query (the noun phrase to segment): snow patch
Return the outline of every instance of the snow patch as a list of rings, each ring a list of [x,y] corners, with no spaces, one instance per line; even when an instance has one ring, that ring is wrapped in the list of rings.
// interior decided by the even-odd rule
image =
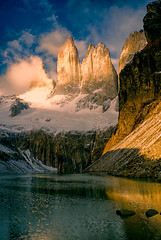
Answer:
[[[15,132],[21,132],[25,131],[38,130],[42,129],[51,133],[54,133],[64,131],[66,132],[71,131],[88,131],[107,128],[111,126],[115,126],[118,121],[118,111],[116,111],[117,102],[117,98],[112,100],[110,106],[106,112],[103,112],[101,106],[91,110],[87,108],[82,109],[78,112],[75,111],[76,106],[78,101],[86,96],[80,94],[71,101],[66,100],[64,104],[52,104],[52,100],[59,102],[68,97],[64,96],[66,95],[54,96],[53,98],[47,99],[48,105],[42,102],[42,107],[38,104],[34,103],[30,103],[30,108],[23,111],[18,115],[13,118],[10,117],[10,113],[9,111],[10,107],[16,98],[12,97],[3,98],[3,103],[1,100],[0,109],[0,130],[3,130]]]
[[[11,172],[20,173],[24,172],[26,173],[45,172],[57,172],[57,169],[50,166],[48,166],[44,165],[41,161],[36,158],[34,158],[31,154],[29,150],[23,151],[21,149],[17,150],[19,151],[20,159],[17,160],[13,159],[10,160],[5,162],[5,161],[0,160],[0,172],[2,173]],[[10,149],[2,145],[0,145],[0,151],[4,151],[8,154],[16,153]]]

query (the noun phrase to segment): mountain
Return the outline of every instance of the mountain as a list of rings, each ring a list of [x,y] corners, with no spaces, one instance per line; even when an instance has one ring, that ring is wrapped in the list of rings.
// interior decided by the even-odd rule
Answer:
[[[101,109],[75,112],[74,107],[74,102],[71,103],[72,105],[61,107],[54,104],[47,108],[30,104],[29,105],[21,99],[16,99],[15,96],[11,97],[3,96],[0,99],[0,172],[9,171],[15,171],[19,172],[23,171],[40,171],[53,170],[40,165],[39,159],[40,161],[47,166],[51,166],[58,169],[59,172],[81,172],[100,156],[105,146],[106,141],[110,138],[113,131],[117,123],[118,116],[118,112],[115,110],[116,100],[111,101],[109,109],[103,113]],[[4,155],[4,149],[8,149],[8,153]],[[34,165],[31,167],[27,165]]]
[[[58,55],[58,60],[57,69],[58,73],[56,87],[48,78],[42,66],[40,68],[40,78],[47,84],[40,84],[35,78],[35,84],[30,87],[27,92],[18,96],[0,96],[0,130],[3,134],[0,137],[0,143],[3,147],[0,150],[0,172],[6,171],[6,165],[13,166],[8,168],[9,171],[21,171],[20,165],[24,165],[23,171],[31,171],[26,166],[28,162],[34,165],[33,170],[37,171],[39,163],[37,160],[41,160],[42,164],[56,168],[60,173],[69,172],[81,172],[100,156],[105,146],[106,141],[110,138],[117,124],[118,115],[117,79],[117,75],[111,62],[108,49],[103,44],[99,44],[94,53],[92,58],[95,58],[93,67],[108,72],[106,75],[101,75],[101,70],[97,75],[93,80],[94,75],[89,80],[92,84],[92,89],[88,86],[89,92],[84,93],[82,86],[81,66],[79,59],[78,52],[74,44],[73,38],[69,36],[62,47]],[[10,150],[9,154],[5,158],[2,150],[7,146]],[[12,156],[11,152],[16,152],[17,157]],[[44,167],[41,167],[40,171],[45,171]],[[18,157],[23,161],[17,162]],[[26,157],[26,151],[30,156]],[[105,65],[101,64],[105,60]],[[95,69],[93,74],[96,74]]]
[[[103,43],[99,43],[96,47],[90,43],[86,56],[80,64],[77,48],[74,44],[73,36],[69,36],[66,40],[59,53],[58,52],[57,73],[57,81],[56,86],[51,95],[51,99],[52,98],[61,100],[56,103],[59,105],[66,104],[71,102],[75,100],[76,104],[75,111],[79,111],[83,109],[95,109],[101,106],[102,111],[106,111],[110,106],[111,100],[113,100],[118,94],[117,86],[118,82],[118,77],[113,65],[112,65],[109,51]],[[62,99],[60,96],[63,96],[63,102]]]
[[[81,73],[79,57],[77,49],[74,44],[73,37],[71,36],[69,36],[66,40],[59,53],[58,52],[57,67],[57,85],[56,83],[55,93],[57,94],[61,93],[62,94],[68,94],[72,93],[76,94],[79,90],[79,87],[81,79]]]
[[[147,13],[144,19],[144,31],[148,43],[146,47],[134,55],[133,60],[122,69],[119,77],[120,81],[119,104],[119,115],[118,126],[116,131],[106,145],[103,153],[104,155],[94,164],[87,170],[92,171],[106,171],[112,174],[124,176],[143,177],[155,177],[160,179],[161,174],[160,170],[161,158],[161,116],[160,112],[161,108],[161,34],[160,30],[161,24],[160,17],[161,19],[161,1],[156,1],[147,5]]]
[[[121,70],[125,67],[125,65],[131,62],[136,52],[140,51],[142,49],[146,46],[147,42],[144,31],[137,32],[135,31],[134,33],[130,34],[128,38],[126,40],[124,46],[123,46],[121,55],[119,61],[119,66],[118,71],[120,74]]]
[[[99,43],[96,47],[95,46],[90,44],[86,55],[82,62],[81,67],[82,78],[81,87],[81,92],[84,93],[90,93],[94,91],[100,89],[101,93],[105,92],[109,99],[113,99],[117,94],[117,75],[116,70],[115,70],[113,65],[112,65],[109,51],[103,43]]]

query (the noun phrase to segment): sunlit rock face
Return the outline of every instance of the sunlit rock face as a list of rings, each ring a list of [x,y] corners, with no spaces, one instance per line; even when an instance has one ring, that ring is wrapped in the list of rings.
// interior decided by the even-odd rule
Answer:
[[[75,93],[79,91],[79,86],[81,77],[80,70],[80,64],[79,57],[77,49],[74,44],[73,37],[71,36],[69,36],[66,40],[60,51],[58,55],[57,64],[57,84],[55,90],[56,94],[62,93],[65,94],[72,93],[74,92]]]
[[[148,106],[150,107],[155,100],[160,99],[161,93],[161,39],[161,32],[158,31],[158,28],[154,28],[152,33],[150,30],[155,23],[160,24],[161,10],[161,1],[157,1],[147,5],[147,13],[144,19],[144,28],[145,34],[147,38],[148,43],[146,47],[140,51],[136,53],[131,63],[125,66],[122,70],[119,76],[120,81],[119,102],[119,118],[118,129],[116,133],[109,142],[106,147],[105,152],[113,145],[122,139],[133,131],[138,125],[141,122],[146,118]],[[152,43],[148,40],[153,38],[153,35],[155,35],[156,40]],[[151,12],[150,16],[154,14],[154,18],[149,18],[149,12]]]
[[[93,46],[95,45],[90,44],[86,55],[81,65],[82,80],[81,87],[81,92],[86,93],[90,93],[96,90],[100,89],[103,94],[104,92],[109,99],[113,99],[117,94],[117,74],[111,62],[110,54],[109,51],[104,44],[100,43],[95,47]]]
[[[152,178],[154,177],[160,179],[161,171],[160,172],[161,156],[161,76],[161,33],[157,28],[152,30],[153,23],[160,24],[161,10],[161,1],[157,1],[147,6],[148,13],[144,19],[145,32],[147,37],[148,44],[145,48],[135,54],[133,60],[122,69],[119,76],[120,81],[119,100],[119,113],[118,126],[116,131],[106,145],[101,159],[92,167],[92,171],[106,171],[112,174],[135,177],[148,177]],[[150,17],[154,14],[154,18],[148,18],[150,10]],[[158,19],[159,22],[155,21]]]
[[[129,35],[129,36],[126,40],[124,45],[122,49],[122,52],[120,57],[119,64],[118,72],[120,73],[121,71],[125,66],[127,64],[131,62],[133,58],[135,53],[142,49],[146,46],[147,42],[145,35],[143,31],[139,31],[141,32],[134,32],[134,33]]]
[[[54,90],[54,95],[63,95],[70,96],[69,102],[72,100],[79,94],[83,96],[77,104],[76,111],[87,108],[91,110],[97,108],[101,106],[104,112],[108,109],[107,100],[113,100],[117,95],[117,85],[118,81],[117,74],[113,65],[112,65],[109,51],[104,44],[100,43],[95,47],[94,45],[90,44],[86,55],[81,64],[79,60],[79,57],[77,49],[74,44],[73,37],[69,36],[66,40],[61,50],[58,55],[57,68],[57,82],[56,86]]]

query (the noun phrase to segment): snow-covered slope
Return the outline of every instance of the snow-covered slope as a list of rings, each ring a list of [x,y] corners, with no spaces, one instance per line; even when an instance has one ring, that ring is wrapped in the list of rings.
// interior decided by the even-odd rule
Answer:
[[[89,108],[79,109],[80,111],[77,110],[78,103],[86,96],[82,95],[78,95],[75,99],[70,99],[73,97],[62,95],[58,95],[45,99],[45,98],[40,101],[40,98],[33,98],[30,96],[34,96],[35,90],[37,93],[37,89],[33,89],[32,93],[27,92],[26,94],[19,96],[29,103],[30,107],[20,112],[21,113],[14,117],[10,117],[10,108],[16,98],[12,97],[0,97],[0,129],[8,129],[17,132],[29,131],[34,130],[38,130],[42,129],[52,133],[63,131],[85,131],[108,128],[108,127],[117,125],[118,113],[116,110],[117,106],[117,98],[109,102],[108,101],[109,106],[108,110],[104,113],[101,106],[91,110]],[[40,88],[40,95],[43,94]]]
[[[44,165],[41,161],[36,158],[33,157],[29,150],[24,151],[20,149],[17,150],[19,151],[14,151],[11,149],[1,144],[0,145],[0,155],[2,154],[3,155],[5,154],[7,156],[7,160],[5,162],[4,160],[2,161],[0,156],[0,172],[0,173],[17,172],[21,172],[19,173],[26,172],[24,173],[41,172],[55,172],[58,170],[55,168]]]

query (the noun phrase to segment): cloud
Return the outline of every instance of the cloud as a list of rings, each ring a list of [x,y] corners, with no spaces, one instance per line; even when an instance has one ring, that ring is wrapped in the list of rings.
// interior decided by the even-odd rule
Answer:
[[[137,10],[130,7],[124,7],[120,8],[116,6],[112,6],[109,10],[104,10],[103,15],[104,16],[102,20],[103,21],[98,22],[96,21],[95,25],[89,25],[88,27],[89,31],[88,40],[92,41],[93,40],[95,44],[101,41],[108,47],[111,53],[113,58],[119,58],[121,51],[122,48],[126,38],[128,37],[131,32],[138,31],[143,28],[142,27],[142,20],[145,13],[145,9],[139,9]]]
[[[26,44],[26,46],[30,47],[34,44],[35,38],[36,37],[29,32],[31,31],[22,31],[22,34],[19,38],[19,42],[22,44]]]
[[[43,60],[43,62],[45,67],[46,73],[47,71],[47,76],[51,79],[53,79],[56,83],[57,75],[57,64],[55,60],[50,56],[46,56]]]
[[[68,13],[67,18],[68,24],[72,25],[72,31],[79,34],[79,38],[83,39],[88,43],[92,43],[96,45],[100,42],[102,42],[109,48],[112,58],[119,58],[125,40],[131,32],[138,31],[142,28],[142,21],[144,16],[146,12],[146,8],[145,6],[148,1],[144,0],[140,2],[139,0],[134,1],[130,0],[129,1],[125,0],[124,1],[118,0],[108,1],[110,0],[102,0],[104,1],[94,0],[90,1],[90,0],[83,1],[75,0],[69,0],[67,4],[67,9]],[[72,22],[74,18],[74,23]],[[74,11],[71,10],[74,9]],[[77,38],[77,36],[74,37]]]
[[[9,65],[13,63],[14,62],[18,62],[19,60],[20,59],[28,57],[32,55],[33,53],[32,45],[35,43],[35,36],[30,33],[30,29],[29,31],[22,31],[20,36],[18,39],[11,41],[10,40],[7,44],[7,47],[3,50],[0,51],[0,54],[3,60],[2,59],[3,64],[7,64]]]
[[[15,63],[10,66],[6,74],[0,77],[0,82],[2,82],[4,87],[3,92],[7,94],[9,93],[16,94],[20,94],[26,92],[32,85],[40,87],[43,86],[51,85],[51,81],[47,76],[43,67],[43,63],[40,57],[34,56],[31,57],[25,60],[20,60],[19,63]]]
[[[44,58],[43,59],[49,76],[54,79],[56,80],[56,60],[58,53],[59,52],[67,37],[72,34],[68,29],[60,25],[56,16],[54,15],[52,15],[52,16],[48,18],[48,21],[52,22],[53,28],[54,29],[50,32],[45,33],[41,35],[40,34],[39,44],[36,49],[36,53],[40,53],[42,54]],[[86,40],[78,40],[76,38],[74,42],[78,50],[80,59],[82,60],[86,54],[87,52],[87,44]]]
[[[55,57],[57,57],[57,55],[61,47],[65,40],[70,34],[70,32],[66,29],[62,27],[60,27],[60,28],[53,31],[49,33],[43,34],[42,33],[41,38],[39,44],[40,45],[36,48],[36,52],[39,53],[45,52]]]
[[[79,53],[79,57],[81,61],[85,56],[87,52],[88,48],[88,45],[86,41],[84,40],[82,40],[78,41],[80,40],[75,40],[74,42],[76,47],[77,47]]]

